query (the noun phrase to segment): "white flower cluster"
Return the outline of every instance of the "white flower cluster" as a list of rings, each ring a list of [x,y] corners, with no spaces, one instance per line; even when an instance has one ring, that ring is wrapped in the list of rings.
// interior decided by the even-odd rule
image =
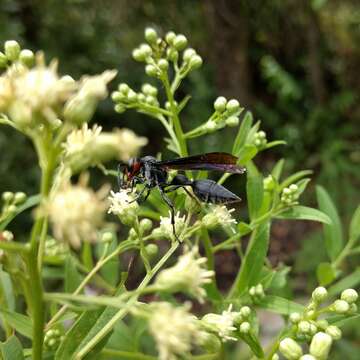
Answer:
[[[82,241],[89,242],[93,242],[97,240],[97,232],[104,222],[105,211],[107,207],[105,199],[108,190],[107,186],[102,188],[96,193],[91,188],[87,187],[87,178],[82,175],[78,184],[73,185],[68,181],[62,184],[56,192],[51,194],[47,208],[51,224],[52,223],[55,239],[68,241],[74,248],[79,248]]]
[[[205,227],[210,228],[210,229],[220,225],[223,226],[227,226],[234,225],[238,222],[232,217],[231,213],[235,211],[235,209],[231,209],[229,210],[226,206],[222,205],[216,205],[211,208],[210,212],[203,217],[202,222]]]
[[[118,192],[114,193],[116,192],[111,191],[110,194],[111,194],[109,198],[110,202],[110,206],[108,212],[118,216],[121,222],[122,222],[126,225],[132,225],[136,218],[139,210],[139,205],[134,199],[134,195],[127,190],[122,189]]]
[[[176,292],[181,291],[194,296],[202,303],[206,294],[203,285],[211,282],[211,278],[215,275],[214,271],[206,269],[206,265],[207,259],[204,257],[199,257],[198,252],[198,248],[196,246],[179,257],[177,262],[174,266],[160,272],[156,280],[155,285],[161,289],[167,291]]]
[[[173,226],[171,222],[171,213],[169,210],[169,215],[170,216],[166,217],[161,216],[160,219],[160,226],[157,228],[153,230],[153,236],[156,237],[164,237],[169,239],[175,242],[175,238]],[[185,229],[186,225],[185,218],[186,218],[184,214],[181,218],[179,211],[178,211],[175,215],[174,219],[175,223],[175,229],[176,235],[180,241],[184,240],[183,236],[183,232]]]

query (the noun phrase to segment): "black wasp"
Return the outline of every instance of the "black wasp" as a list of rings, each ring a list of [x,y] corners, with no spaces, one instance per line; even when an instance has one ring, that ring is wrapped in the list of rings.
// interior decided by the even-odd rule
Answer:
[[[208,203],[225,204],[241,201],[239,197],[224,187],[209,179],[193,180],[188,179],[184,174],[178,174],[168,183],[168,171],[172,169],[177,170],[206,170],[219,171],[229,173],[240,174],[244,173],[246,169],[236,164],[238,159],[231,154],[218,152],[204,154],[163,161],[159,161],[155,158],[151,156],[147,156],[140,158],[131,158],[127,164],[120,164],[118,168],[119,172],[118,179],[120,188],[124,189],[129,188],[133,189],[138,184],[144,184],[143,189],[139,192],[134,201],[145,201],[149,195],[152,189],[157,188],[162,198],[169,207],[171,211],[171,221],[173,228],[175,238],[175,211],[174,206],[166,193],[182,188],[191,196],[193,195],[187,190],[189,186],[192,190],[194,195],[201,201]]]

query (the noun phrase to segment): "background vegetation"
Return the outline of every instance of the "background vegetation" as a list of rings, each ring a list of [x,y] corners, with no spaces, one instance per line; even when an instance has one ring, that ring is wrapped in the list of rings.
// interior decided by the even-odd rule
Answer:
[[[182,116],[189,124],[188,129],[200,125],[211,111],[213,102],[218,94],[239,100],[240,104],[262,120],[262,127],[271,139],[285,139],[289,145],[261,155],[256,164],[263,169],[271,169],[278,158],[277,152],[288,159],[286,172],[305,168],[312,169],[317,182],[327,188],[338,208],[342,223],[347,224],[359,200],[360,170],[360,101],[360,80],[358,73],[360,62],[360,8],[357,0],[318,0],[228,1],[206,0],[202,1],[72,0],[42,2],[29,0],[1,0],[0,5],[0,44],[9,39],[16,39],[25,47],[33,49],[46,49],[48,58],[56,57],[61,60],[60,72],[69,74],[77,79],[82,73],[94,74],[109,68],[118,68],[119,74],[112,87],[121,80],[135,87],[144,82],[144,70],[132,61],[130,54],[142,36],[144,27],[150,25],[156,27],[160,33],[171,29],[192,38],[192,44],[206,60],[203,71],[193,73],[185,83],[184,92],[191,93],[195,104]],[[294,267],[299,283],[284,291],[301,293],[314,287],[317,278],[309,276],[326,255],[320,251],[321,224],[297,223],[292,228],[288,222],[277,222],[273,229],[270,258],[274,263],[283,262]],[[21,190],[29,194],[35,193],[39,179],[39,169],[28,165],[37,163],[31,144],[23,137],[8,128],[2,127],[0,134],[0,192]],[[154,154],[165,151],[162,139],[165,134],[157,121],[145,120],[142,114],[127,112],[119,118],[109,99],[101,104],[94,121],[108,129],[118,126],[129,127],[150,140],[143,153]],[[190,144],[190,153],[213,151],[230,151],[232,144],[224,142],[228,132],[234,132],[234,128],[227,128],[210,137],[203,143]],[[218,266],[225,288],[227,279],[232,277],[238,265],[224,266],[220,260]],[[24,218],[17,222],[14,232],[20,235],[29,229],[30,222]],[[344,349],[353,349],[349,356],[356,356],[356,342],[343,342]],[[231,190],[240,194],[244,191],[242,183],[230,182]],[[315,195],[309,190],[307,204],[315,203]],[[360,259],[355,255],[350,261],[356,264]],[[230,251],[225,254],[230,260],[232,255]],[[190,90],[196,86],[196,92]]]

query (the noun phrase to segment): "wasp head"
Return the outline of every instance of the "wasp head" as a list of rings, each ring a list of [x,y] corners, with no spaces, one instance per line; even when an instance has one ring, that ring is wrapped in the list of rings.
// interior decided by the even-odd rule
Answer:
[[[138,158],[131,158],[128,162],[127,164],[119,164],[118,169],[118,174],[119,188],[124,189],[128,188],[134,176],[138,175],[142,166],[142,161]]]

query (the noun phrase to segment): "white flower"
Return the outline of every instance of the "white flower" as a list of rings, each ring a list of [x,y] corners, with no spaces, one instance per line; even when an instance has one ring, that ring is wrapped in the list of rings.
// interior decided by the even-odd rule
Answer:
[[[205,291],[202,287],[203,285],[211,282],[211,278],[215,275],[214,271],[207,270],[206,266],[207,258],[198,256],[198,248],[194,247],[191,251],[186,252],[181,256],[178,259],[177,263],[173,266],[160,272],[156,279],[155,286],[158,286],[163,289],[175,292],[182,291],[190,294],[196,297],[201,303],[206,295]]]
[[[104,222],[105,211],[107,206],[105,199],[108,190],[103,187],[98,192],[94,192],[91,188],[87,187],[87,177],[81,176],[78,185],[73,185],[68,181],[62,184],[58,190],[50,196],[49,203],[47,207],[50,220],[52,224],[55,238],[67,241],[75,248],[79,248],[82,241],[89,242],[93,242],[97,240],[97,231]]]
[[[185,358],[190,354],[192,345],[196,344],[201,337],[202,332],[199,328],[197,318],[188,312],[189,306],[184,306],[174,307],[170,304],[166,302],[161,302],[150,305],[153,309],[151,317],[149,321],[149,329],[156,342],[159,353],[159,360],[176,360],[179,355]]]
[[[171,218],[171,213],[169,210],[169,217],[160,217],[160,222],[159,233],[160,233],[165,237],[174,240],[173,225],[172,227]],[[174,218],[176,235],[182,240],[180,236],[185,227],[185,215],[181,218],[179,212],[177,212]]]
[[[119,150],[119,158],[124,161],[126,161],[135,156],[138,152],[140,148],[146,145],[148,141],[145,137],[138,137],[132,130],[124,128],[120,130],[119,129],[115,131],[116,138],[114,140],[118,146]]]
[[[323,332],[317,332],[313,337],[310,346],[310,354],[319,359],[327,359],[329,353],[333,342],[332,338],[330,335]]]
[[[110,206],[108,212],[118,216],[123,223],[127,225],[131,225],[135,219],[137,215],[139,210],[139,206],[137,202],[132,200],[134,200],[134,195],[127,190],[122,189],[116,193],[112,191],[110,192],[111,196],[109,198],[110,202]]]
[[[227,209],[227,207],[223,205],[222,206],[216,205],[218,206],[213,206],[210,212],[203,217],[202,222],[205,226],[209,228],[213,228],[219,225],[226,226],[232,225],[237,223],[237,221],[232,217],[231,213],[235,211],[235,209]]]
[[[228,309],[223,311],[221,315],[212,313],[206,314],[202,319],[203,324],[210,329],[215,332],[225,341],[231,340],[235,341],[237,340],[233,335],[234,331],[236,331],[235,322],[242,318],[240,312],[232,312],[232,303],[228,308]]]
[[[101,132],[102,127],[95,124],[92,128],[89,128],[87,123],[84,123],[81,129],[76,129],[71,132],[67,137],[66,141],[63,145],[65,152],[65,156],[70,156],[84,151],[88,145],[93,143],[97,139]]]

